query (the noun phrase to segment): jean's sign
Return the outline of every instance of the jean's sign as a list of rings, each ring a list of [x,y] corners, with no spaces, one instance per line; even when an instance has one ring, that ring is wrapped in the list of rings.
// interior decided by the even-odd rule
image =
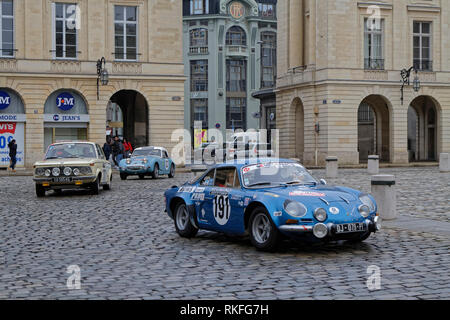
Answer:
[[[75,99],[73,95],[67,92],[64,92],[57,96],[56,100],[56,104],[59,109],[63,111],[68,111],[72,109],[75,105]]]

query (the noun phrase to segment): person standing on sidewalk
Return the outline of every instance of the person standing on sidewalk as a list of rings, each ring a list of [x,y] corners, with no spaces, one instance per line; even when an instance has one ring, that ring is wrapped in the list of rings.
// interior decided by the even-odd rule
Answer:
[[[10,163],[10,167],[12,171],[12,172],[16,172],[15,168],[17,161],[17,157],[16,159],[17,153],[17,147],[16,140],[12,140],[8,145],[9,151]]]

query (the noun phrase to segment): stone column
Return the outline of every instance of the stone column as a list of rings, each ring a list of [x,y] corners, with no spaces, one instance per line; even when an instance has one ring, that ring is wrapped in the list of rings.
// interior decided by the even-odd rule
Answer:
[[[372,175],[376,175],[379,174],[379,156],[375,155],[371,156],[369,156],[368,161],[368,173]]]
[[[338,158],[336,157],[330,156],[326,158],[326,177],[329,178],[337,178],[338,174]]]
[[[439,169],[440,167],[440,172],[450,172],[450,153],[441,153],[440,156],[440,164]]]

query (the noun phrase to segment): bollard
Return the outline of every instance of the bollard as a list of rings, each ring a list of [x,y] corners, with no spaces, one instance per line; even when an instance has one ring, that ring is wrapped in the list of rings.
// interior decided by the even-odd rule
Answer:
[[[373,156],[369,156],[368,161],[368,173],[372,175],[378,175],[379,173],[379,156],[375,155],[371,155]]]
[[[337,178],[338,174],[338,158],[336,157],[331,156],[326,158],[326,177],[329,178]]]
[[[440,165],[439,163],[440,172],[447,173],[445,172],[450,172],[450,154],[448,153],[444,153],[440,154]]]
[[[395,220],[397,217],[396,199],[395,178],[393,175],[376,175],[372,176],[371,183],[372,187],[371,193],[375,199],[377,203],[378,207],[378,212],[383,220]]]

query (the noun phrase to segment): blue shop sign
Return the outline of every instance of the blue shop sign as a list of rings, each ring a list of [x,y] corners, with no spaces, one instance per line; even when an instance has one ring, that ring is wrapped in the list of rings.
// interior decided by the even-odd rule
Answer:
[[[3,110],[9,107],[11,102],[11,98],[9,94],[8,93],[4,91],[0,91],[0,110]]]
[[[72,109],[75,105],[75,100],[74,96],[69,93],[65,92],[57,96],[56,100],[56,104],[58,108],[64,111],[68,111]]]

